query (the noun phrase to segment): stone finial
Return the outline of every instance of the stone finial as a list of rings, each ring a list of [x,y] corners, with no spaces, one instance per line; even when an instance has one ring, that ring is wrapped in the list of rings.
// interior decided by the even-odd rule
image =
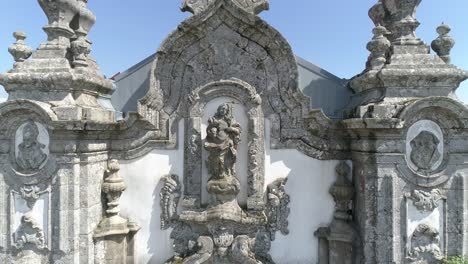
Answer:
[[[87,57],[90,53],[91,51],[91,46],[90,41],[86,40],[87,32],[81,27],[75,31],[76,39],[71,42],[71,49],[73,56],[73,60],[72,62],[73,66],[78,67],[86,67],[88,66]]]
[[[350,171],[350,167],[345,162],[341,162],[336,168],[337,180],[331,188],[330,193],[333,197],[336,204],[336,209],[334,215],[335,219],[346,220],[350,219],[348,213],[350,204],[354,195],[354,190],[352,184],[348,178]]]
[[[389,38],[394,45],[423,45],[422,41],[416,37],[415,31],[420,24],[415,17],[417,9],[422,0],[378,0],[380,1],[369,10],[369,15],[377,27],[380,24],[392,32]]]
[[[22,62],[28,59],[32,54],[32,49],[27,45],[26,45],[24,41],[27,37],[27,36],[24,32],[20,31],[17,31],[13,33],[13,35],[16,40],[16,42],[10,46],[8,50],[9,52],[13,57],[16,63],[17,62]]]
[[[120,167],[118,160],[110,160],[108,164],[108,168],[105,173],[106,177],[102,185],[102,193],[105,193],[107,208],[103,218],[100,222],[95,231],[94,238],[105,237],[112,235],[125,235],[129,233],[128,220],[119,215],[120,210],[119,207],[119,200],[122,194],[126,189],[126,185],[119,173]]]
[[[451,61],[450,52],[452,48],[453,48],[455,44],[455,40],[450,36],[448,35],[451,30],[450,26],[443,23],[437,28],[437,33],[439,34],[438,38],[433,41],[431,45],[433,50],[437,53],[438,56],[447,63],[449,64]]]
[[[367,49],[371,52],[371,56],[369,62],[368,68],[370,67],[371,70],[380,70],[384,66],[387,61],[387,55],[390,49],[391,45],[390,41],[385,36],[391,33],[384,27],[378,24],[373,30],[374,37],[367,45]]]
[[[122,194],[126,189],[126,185],[119,173],[120,167],[118,160],[111,160],[108,165],[108,170],[106,171],[107,177],[106,177],[102,186],[102,192],[106,194],[107,202],[107,208],[106,213],[108,217],[111,217],[119,214],[120,211],[119,206],[119,200]]]
[[[269,4],[267,0],[223,0],[226,1],[231,1],[238,6],[248,12],[254,14],[258,14],[263,11],[269,9]],[[196,15],[197,14],[201,13],[206,10],[209,6],[213,4],[216,0],[184,0],[180,9],[185,12],[186,11],[190,12]]]
[[[62,1],[54,0],[37,0],[48,18],[48,24],[43,27],[48,36],[48,42],[40,47],[40,49],[57,50],[66,50],[70,45],[70,39],[76,35],[76,31],[81,30],[86,36],[96,21],[95,15],[88,9],[86,5],[88,1],[86,0],[60,0]]]

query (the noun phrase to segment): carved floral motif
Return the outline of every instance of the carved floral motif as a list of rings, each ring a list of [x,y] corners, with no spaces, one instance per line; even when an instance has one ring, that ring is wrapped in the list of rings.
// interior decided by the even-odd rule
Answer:
[[[436,189],[430,192],[426,192],[421,190],[415,190],[411,193],[407,193],[405,196],[409,198],[413,201],[413,205],[419,210],[423,212],[430,212],[437,208],[438,206],[438,202],[443,199],[445,198],[442,194],[440,190]]]

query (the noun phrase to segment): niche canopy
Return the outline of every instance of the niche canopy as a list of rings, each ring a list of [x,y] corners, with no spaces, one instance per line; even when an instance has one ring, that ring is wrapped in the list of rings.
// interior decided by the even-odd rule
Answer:
[[[258,14],[263,11],[269,9],[269,4],[267,0],[230,0],[235,4],[246,11],[253,14]],[[211,5],[217,1],[215,0],[184,0],[181,9],[183,11],[187,11],[196,14],[200,13],[210,8]]]
[[[298,87],[298,70],[295,57],[289,44],[281,34],[254,14],[268,8],[268,1],[211,0],[209,1],[185,1],[181,9],[193,12],[194,16],[181,23],[175,32],[170,34],[160,47],[152,67],[149,92],[139,103],[139,113],[151,121],[175,140],[176,123],[177,119],[190,117],[188,102],[193,91],[210,83],[237,79],[254,87],[257,94],[263,98],[261,108],[265,115],[273,119],[272,137],[275,147],[286,143],[293,147],[288,140],[300,142],[306,135],[302,118],[309,112],[309,99],[302,94]]]

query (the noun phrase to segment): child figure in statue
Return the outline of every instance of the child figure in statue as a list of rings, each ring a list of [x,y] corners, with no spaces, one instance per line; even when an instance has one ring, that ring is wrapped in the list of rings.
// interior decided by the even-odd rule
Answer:
[[[210,179],[220,179],[235,176],[235,164],[237,157],[237,150],[240,139],[241,129],[240,124],[235,121],[232,112],[232,105],[225,103],[218,107],[216,114],[208,120],[207,134],[205,148],[209,153],[207,164],[208,171],[211,177]]]
[[[30,120],[25,125],[22,132],[23,142],[19,144],[18,148],[17,163],[20,168],[26,171],[37,170],[44,162],[47,158],[47,156],[42,150],[46,146],[38,141],[39,134],[39,130],[35,122]]]

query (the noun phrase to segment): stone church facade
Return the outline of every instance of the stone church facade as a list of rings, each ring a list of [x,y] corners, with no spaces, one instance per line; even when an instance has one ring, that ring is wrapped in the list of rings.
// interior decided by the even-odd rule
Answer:
[[[0,76],[0,82],[10,96],[0,106],[0,263],[122,264],[127,263],[291,263],[348,264],[440,263],[448,256],[459,256],[468,254],[468,143],[468,108],[456,98],[455,91],[468,74],[450,63],[450,51],[456,42],[450,37],[450,26],[443,24],[437,28],[438,37],[429,46],[414,34],[419,23],[414,14],[422,0],[379,0],[368,12],[376,27],[367,46],[370,53],[364,71],[346,83],[327,74],[327,82],[317,82],[317,88],[330,87],[340,99],[320,104],[302,82],[315,71],[294,54],[286,39],[257,15],[269,8],[268,0],[185,0],[181,10],[194,13],[173,31],[144,65],[144,73],[133,91],[143,91],[140,96],[130,93],[127,98],[137,98],[123,118],[116,118],[116,111],[102,105],[102,97],[114,94],[117,103],[127,84],[118,78],[115,84],[101,75],[97,63],[90,54],[92,44],[87,36],[96,19],[85,0],[37,0],[49,19],[44,30],[49,38],[34,51],[26,45],[24,32],[15,32],[16,42],[8,48],[15,60],[13,68]]]

